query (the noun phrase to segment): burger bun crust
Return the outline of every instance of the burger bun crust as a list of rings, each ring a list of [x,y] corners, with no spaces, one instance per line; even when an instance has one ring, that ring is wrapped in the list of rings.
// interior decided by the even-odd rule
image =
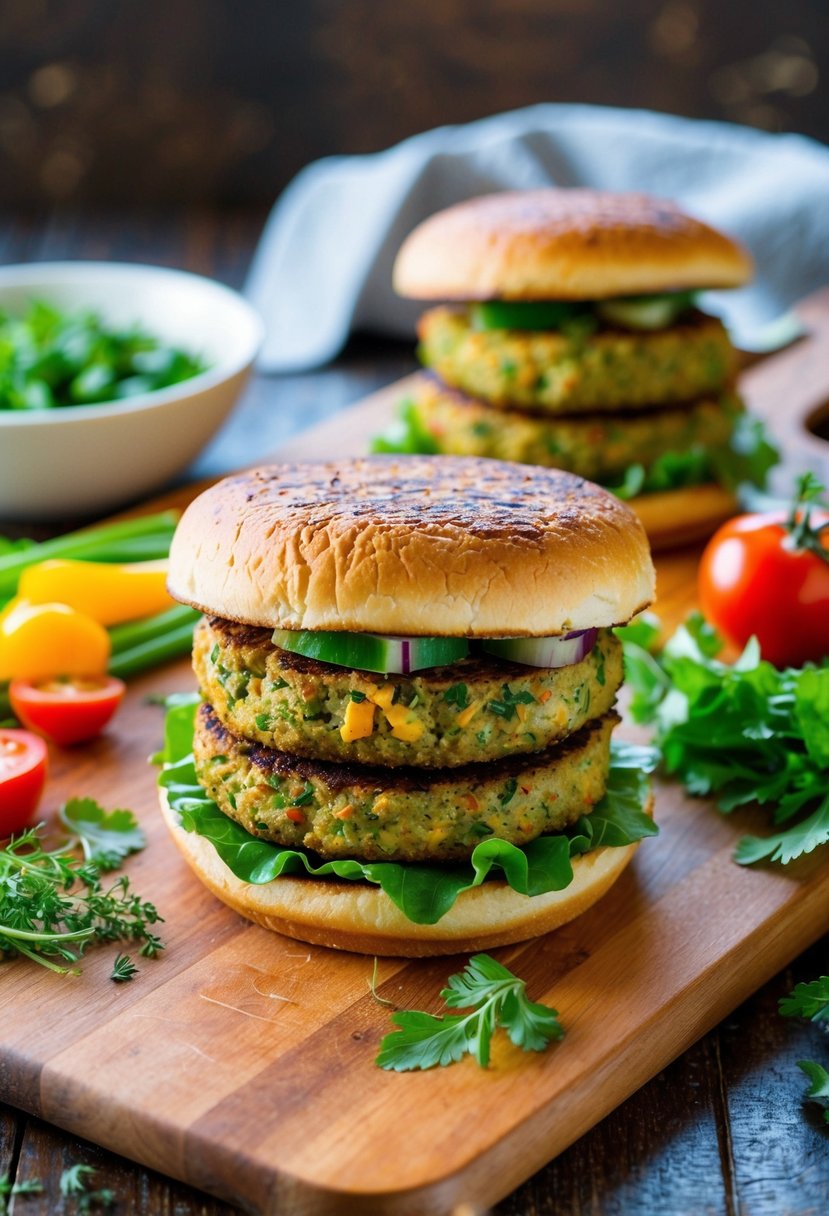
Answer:
[[[485,459],[436,456],[428,457],[378,457],[331,462],[266,466],[227,478],[194,499],[181,518],[171,546],[168,586],[173,597],[212,615],[254,626],[298,630],[333,630],[421,636],[548,636],[623,623],[653,600],[655,576],[645,531],[634,513],[610,493],[570,473]]]
[[[748,253],[733,239],[683,212],[675,203],[642,194],[550,188],[488,195],[462,202],[425,219],[405,240],[396,259],[393,275],[394,289],[402,296],[426,300],[584,300],[702,288],[739,287],[751,277],[753,266]]]

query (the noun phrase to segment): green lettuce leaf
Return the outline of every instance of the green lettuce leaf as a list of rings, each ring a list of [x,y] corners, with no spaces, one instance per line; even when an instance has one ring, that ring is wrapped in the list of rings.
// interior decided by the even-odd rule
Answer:
[[[168,708],[159,784],[165,788],[171,807],[178,813],[182,827],[209,840],[232,873],[245,882],[264,884],[284,875],[303,875],[376,883],[411,922],[432,925],[446,915],[462,892],[479,885],[490,876],[503,879],[516,891],[529,896],[565,889],[574,877],[570,858],[599,847],[620,847],[657,834],[658,829],[645,810],[649,795],[648,773],[656,766],[656,750],[614,741],[607,792],[591,813],[566,832],[540,837],[523,848],[491,837],[477,845],[469,862],[450,866],[345,860],[324,861],[304,849],[288,848],[256,838],[221,812],[198,782],[191,752],[194,720],[198,699]]]

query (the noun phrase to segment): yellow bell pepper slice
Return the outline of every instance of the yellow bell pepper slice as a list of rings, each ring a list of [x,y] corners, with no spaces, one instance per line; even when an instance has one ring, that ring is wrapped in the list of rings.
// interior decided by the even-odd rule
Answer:
[[[62,676],[98,676],[106,671],[111,647],[109,635],[100,623],[67,605],[58,603],[32,604],[17,598],[7,607],[0,618],[0,680],[24,679],[39,680]]]
[[[35,564],[21,574],[18,586],[18,597],[34,604],[57,603],[65,604],[107,626],[156,614],[169,609],[174,602],[166,591],[167,560],[120,564],[68,559],[54,559]]]

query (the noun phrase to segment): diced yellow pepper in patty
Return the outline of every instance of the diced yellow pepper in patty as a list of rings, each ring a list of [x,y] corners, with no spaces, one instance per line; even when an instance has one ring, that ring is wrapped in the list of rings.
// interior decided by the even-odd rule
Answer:
[[[392,705],[395,689],[393,684],[386,684],[371,695],[370,699],[378,706],[386,712]]]
[[[167,560],[121,564],[63,559],[43,561],[28,568],[20,576],[18,591],[20,598],[34,604],[63,603],[107,626],[156,614],[169,609],[174,602],[166,591]]]
[[[375,705],[367,700],[358,703],[349,700],[345,712],[343,724],[340,729],[340,733],[344,742],[352,742],[359,739],[368,737],[373,733]]]
[[[392,705],[384,710],[387,720],[392,728],[391,735],[404,742],[413,743],[418,741],[422,735],[424,730],[423,724],[414,716],[408,708],[402,705]]]

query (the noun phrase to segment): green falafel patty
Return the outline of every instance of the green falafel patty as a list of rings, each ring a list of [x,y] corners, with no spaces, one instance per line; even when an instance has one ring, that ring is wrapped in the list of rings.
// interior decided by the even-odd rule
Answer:
[[[703,399],[686,406],[615,416],[599,414],[581,417],[546,418],[515,410],[507,413],[443,386],[436,378],[423,375],[403,405],[418,431],[445,454],[483,456],[514,462],[565,469],[589,479],[611,485],[624,479],[625,470],[632,464],[641,464],[647,471],[661,456],[727,447],[744,405],[736,394],[728,393],[717,399]]]
[[[736,353],[720,320],[695,311],[667,330],[635,332],[603,326],[588,334],[577,329],[557,331],[479,330],[474,327],[467,308],[437,307],[426,312],[419,323],[420,357],[447,384],[501,409],[523,408],[553,414],[661,407],[674,402],[687,402],[722,389],[736,375]]]
[[[326,858],[357,857],[363,860],[435,861],[467,859],[480,842],[491,836],[523,845],[543,834],[560,830],[591,810],[605,792],[609,764],[611,732],[619,717],[613,710],[546,751],[449,770],[391,769],[370,766],[333,764],[300,758],[252,743],[226,730],[209,704],[201,704],[196,721],[194,756],[199,781],[221,810],[255,836],[291,847],[304,847]]]
[[[266,746],[296,755],[337,762],[399,766],[452,767],[545,749],[611,708],[622,679],[621,644],[609,630],[600,630],[593,651],[578,663],[555,669],[529,667],[488,656],[466,658],[454,664],[409,675],[373,675],[314,660],[280,649],[272,643],[270,631],[239,625],[218,617],[200,622],[194,642],[194,666],[202,693],[228,730]]]

